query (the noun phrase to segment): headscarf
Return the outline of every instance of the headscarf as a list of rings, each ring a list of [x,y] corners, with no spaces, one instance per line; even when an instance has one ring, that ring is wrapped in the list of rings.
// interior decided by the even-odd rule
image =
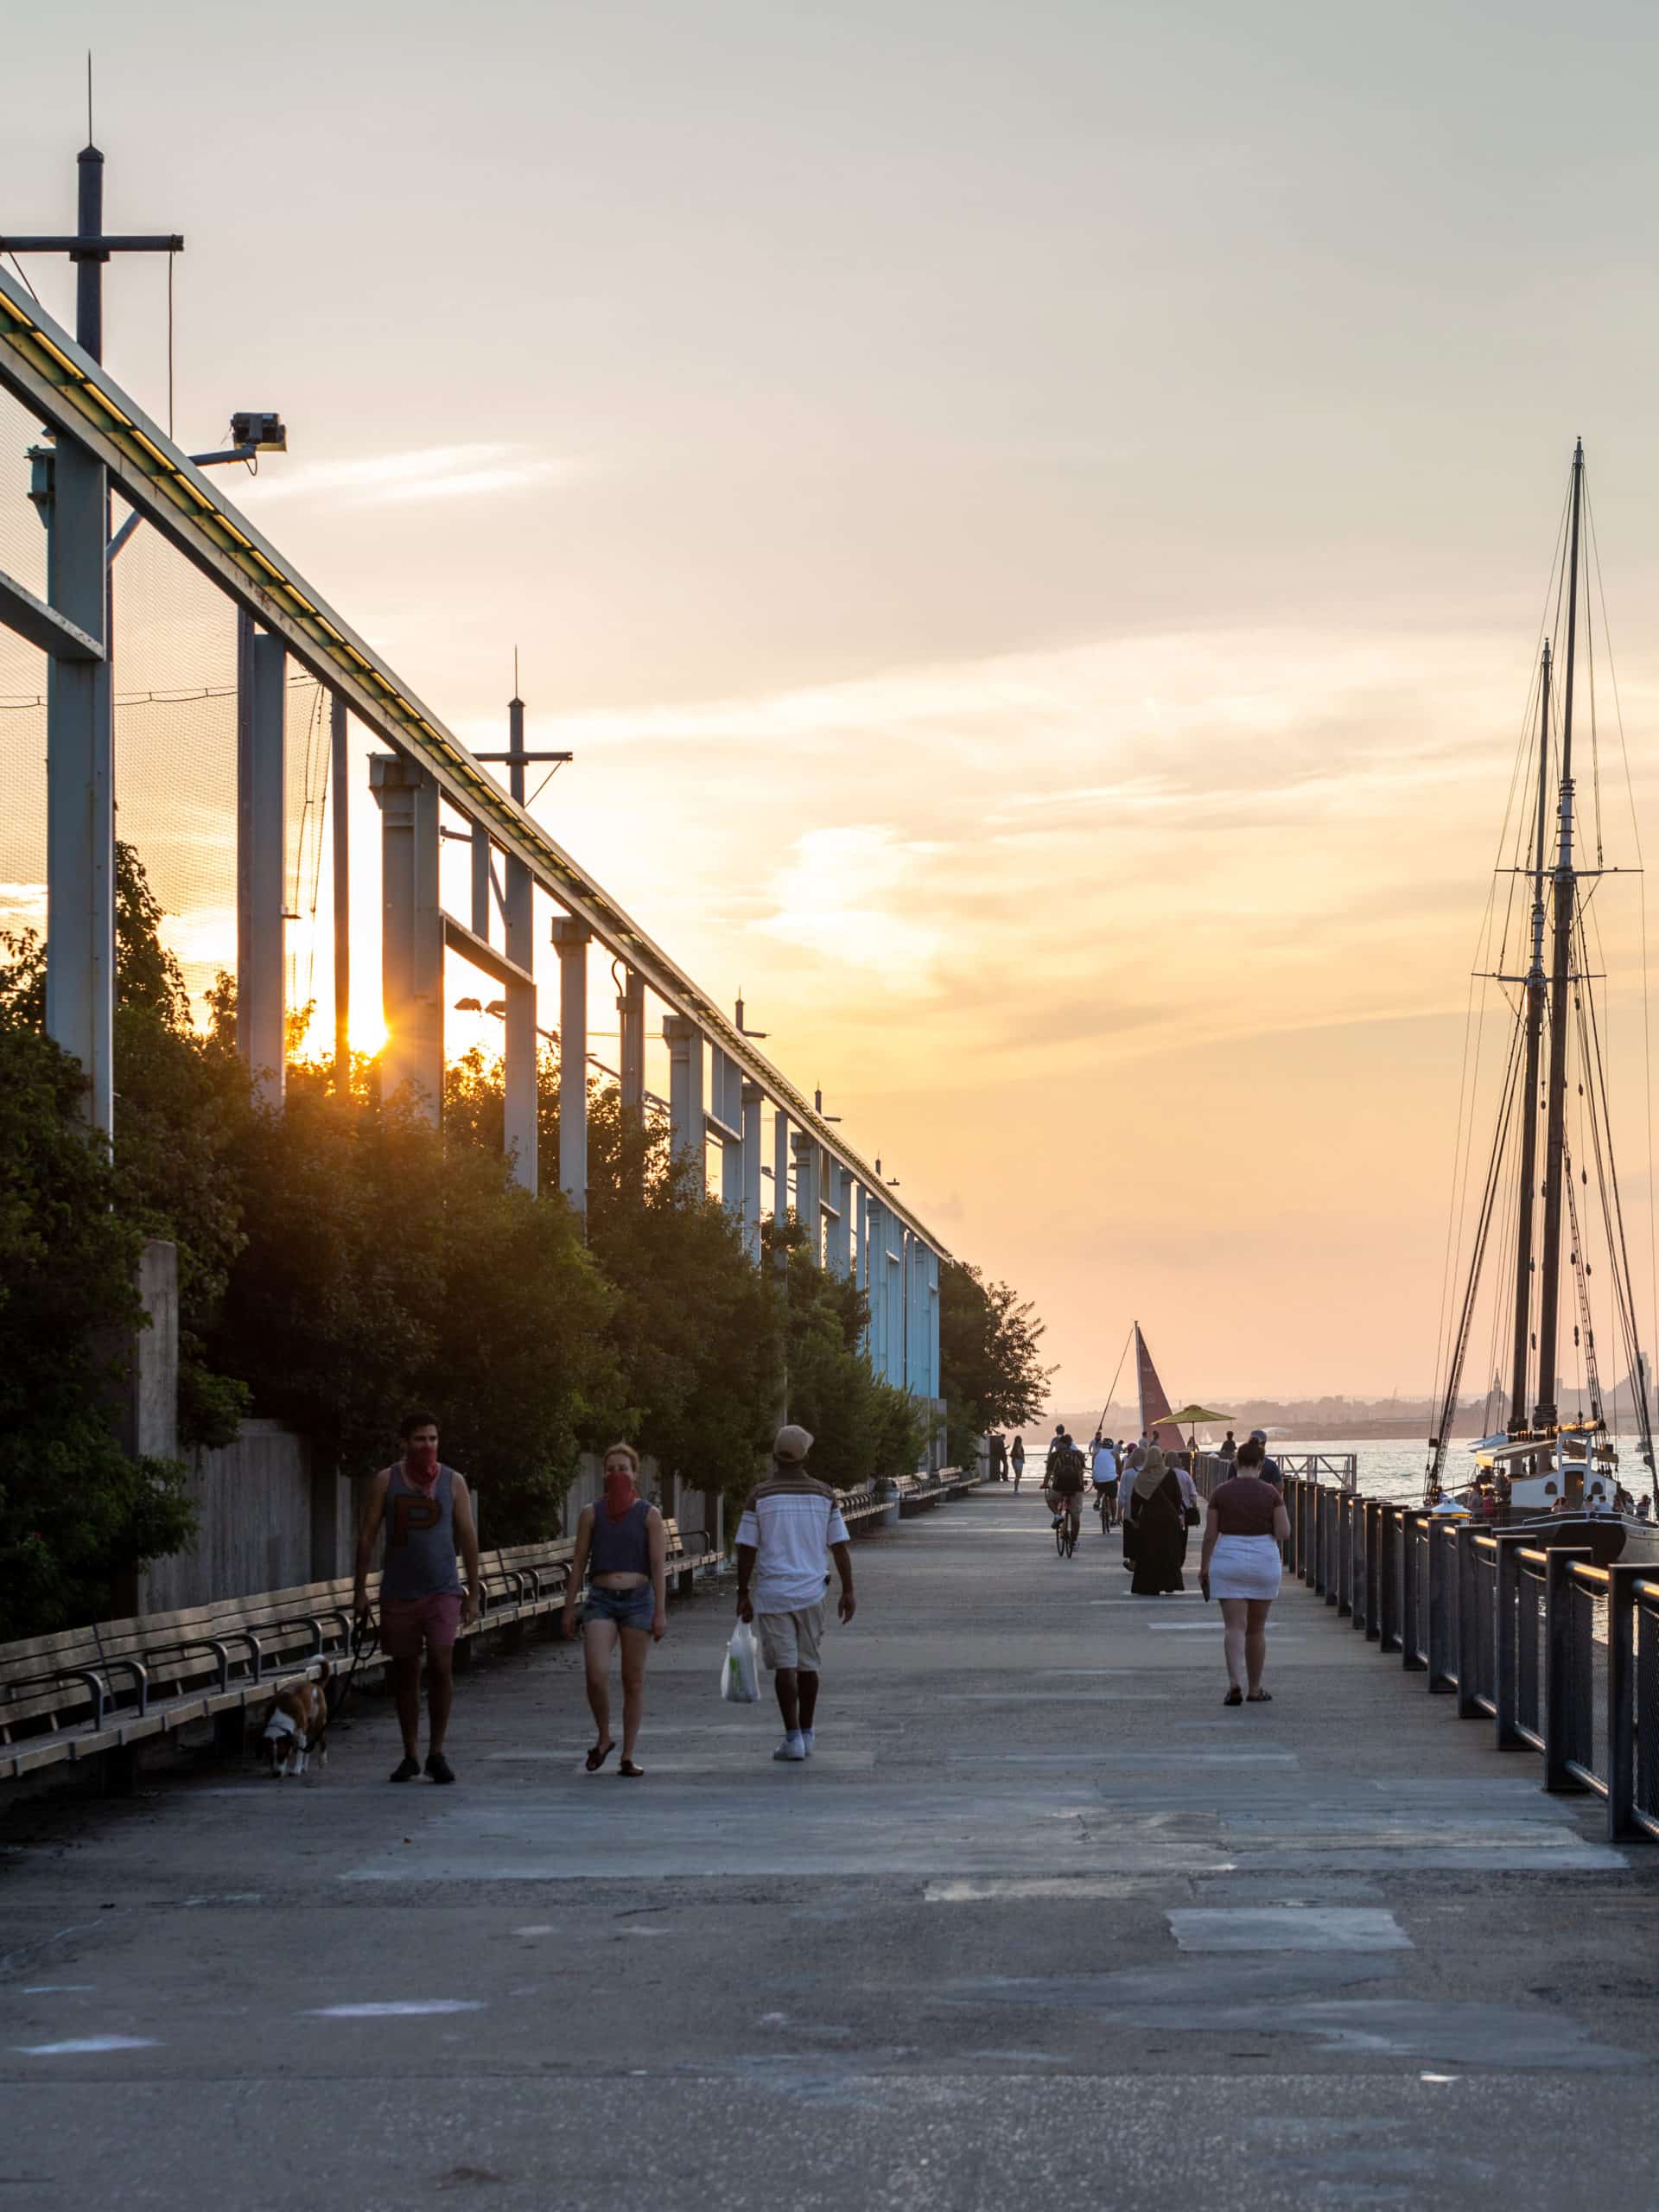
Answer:
[[[603,1503],[607,1522],[616,1522],[622,1520],[639,1497],[635,1472],[632,1465],[613,1472],[607,1464],[603,1475]],[[620,1455],[607,1454],[607,1463],[610,1457]]]
[[[437,1445],[410,1443],[405,1445],[402,1463],[402,1470],[406,1481],[423,1496],[430,1497],[435,1492],[441,1468]]]
[[[1134,1484],[1133,1496],[1144,1501],[1150,1498],[1161,1486],[1166,1476],[1164,1454],[1160,1447],[1154,1445],[1147,1446],[1142,1465]]]

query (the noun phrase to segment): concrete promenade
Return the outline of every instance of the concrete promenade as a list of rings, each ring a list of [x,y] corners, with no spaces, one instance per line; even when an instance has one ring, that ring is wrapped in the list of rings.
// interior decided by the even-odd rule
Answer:
[[[1023,2204],[1254,2212],[1281,2207],[1557,2208],[1647,2202],[1658,2038],[1659,1851],[1607,1849],[1591,1801],[1547,1798],[1535,1758],[1504,1755],[1296,1585],[1276,1609],[1267,1707],[1224,1711],[1218,1617],[1197,1597],[1139,1601],[1091,1516],[1076,1560],[1057,1560],[1039,1499],[997,1486],[858,1543],[859,1618],[829,1637],[817,1757],[804,1769],[773,1766],[774,1712],[719,1705],[716,1667],[731,1619],[728,1583],[677,1607],[652,1669],[642,1783],[579,1770],[589,1730],[574,1648],[542,1643],[461,1678],[451,1744],[461,1785],[388,1787],[396,1738],[385,1708],[368,1701],[315,1786],[219,1771],[152,1784],[132,1803],[0,1806],[0,2206],[45,2212],[131,2205],[174,2212],[401,2212],[426,2205],[683,2212],[993,2212]]]

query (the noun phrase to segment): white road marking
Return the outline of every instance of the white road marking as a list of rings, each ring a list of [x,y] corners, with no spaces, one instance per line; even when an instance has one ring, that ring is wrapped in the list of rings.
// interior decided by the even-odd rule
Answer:
[[[374,2018],[411,2016],[449,2015],[485,2009],[483,2003],[478,2000],[435,1999],[424,2000],[385,2001],[350,2004],[313,2009],[308,2016],[327,2018]]]
[[[1020,1877],[942,1879],[928,1883],[924,1892],[924,1902],[949,1904],[1071,1898],[1120,1898],[1138,1895],[1184,1878],[1184,1869],[1167,1872],[1094,1876]],[[1211,1873],[1235,1871],[1230,1863],[1205,1868]]]
[[[96,1990],[96,1985],[25,1985],[22,1994],[73,1993],[89,1993]]]
[[[161,2047],[156,2039],[107,2036],[64,2041],[35,2046],[16,2046],[22,2055],[41,2056],[94,2055],[102,2053]]]
[[[1166,1915],[1180,1950],[1187,1952],[1331,1951],[1370,1953],[1414,1948],[1389,1910],[1370,1907],[1303,1906],[1277,1907],[1182,1908],[1169,1910]]]

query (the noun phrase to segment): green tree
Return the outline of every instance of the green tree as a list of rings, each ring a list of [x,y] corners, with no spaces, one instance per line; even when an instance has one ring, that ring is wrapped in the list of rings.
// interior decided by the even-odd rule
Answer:
[[[861,1344],[868,1314],[866,1297],[853,1281],[825,1272],[810,1256],[799,1226],[792,1222],[784,1231],[767,1229],[768,1251],[787,1245],[788,1313],[787,1344],[789,1416],[814,1435],[811,1471],[841,1489],[856,1487],[868,1480],[908,1472],[916,1466],[925,1440],[925,1421],[920,1402],[877,1378]]]
[[[980,1438],[994,1428],[1020,1426],[1035,1419],[1045,1403],[1052,1370],[1043,1366],[1039,1348],[1044,1331],[1031,1306],[1004,1282],[987,1282],[978,1268],[950,1259],[942,1264],[940,1280],[940,1345],[942,1391],[947,1407],[947,1448],[952,1465],[970,1465]]]
[[[0,1641],[54,1630],[67,1621],[107,1615],[118,1578],[188,1540],[193,1522],[177,1462],[127,1458],[111,1428],[111,1393],[124,1345],[144,1319],[133,1285],[144,1232],[116,1210],[117,1185],[105,1146],[89,1139],[77,1116],[84,1085],[79,1066],[41,1034],[35,1005],[41,948],[32,938],[0,938],[0,1411],[6,1450],[0,1465]]]

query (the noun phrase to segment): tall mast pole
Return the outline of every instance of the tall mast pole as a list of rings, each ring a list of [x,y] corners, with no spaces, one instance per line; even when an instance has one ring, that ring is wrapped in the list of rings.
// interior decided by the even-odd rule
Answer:
[[[1554,942],[1550,996],[1550,1053],[1548,1101],[1544,1229],[1539,1332],[1538,1394],[1535,1425],[1541,1430],[1557,1422],[1556,1365],[1565,1160],[1568,995],[1577,893],[1573,856],[1573,811],[1572,745],[1583,449],[1579,440],[1573,463],[1569,563],[1568,622],[1562,728],[1559,813],[1560,834],[1553,894]]]
[[[1551,647],[1548,639],[1544,642],[1541,667],[1539,753],[1530,961],[1527,977],[1527,1027],[1523,1077],[1512,1369],[1507,1427],[1511,1436],[1525,1428],[1529,1404],[1529,1366],[1537,1161],[1539,1066],[1548,991],[1544,957],[1546,909],[1545,872],[1549,760],[1548,739],[1551,698]]]

